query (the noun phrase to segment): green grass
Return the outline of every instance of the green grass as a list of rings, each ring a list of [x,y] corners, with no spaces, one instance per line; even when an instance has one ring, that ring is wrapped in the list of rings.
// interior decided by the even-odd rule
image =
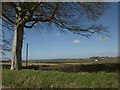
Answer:
[[[7,69],[3,69],[2,74],[2,83],[3,87],[21,88],[117,88],[118,86],[118,72],[117,74],[118,68],[116,71],[115,63],[118,63],[118,59],[116,58],[112,58],[108,59],[103,59],[96,62],[93,60],[71,60],[59,61],[59,63],[53,62],[55,61],[49,62],[50,61],[46,62],[34,61],[28,61],[29,65],[51,65],[57,67],[63,67],[63,69],[67,70],[67,71],[61,72],[63,71],[48,71],[24,69],[19,71],[15,70],[11,71]],[[68,72],[67,68],[68,68],[67,66],[73,67],[71,68],[70,69],[74,68],[73,65],[77,65],[79,64],[83,66],[79,68],[81,69],[77,72],[76,73],[72,71],[70,72]],[[2,63],[5,64],[11,64],[8,62],[6,63]],[[103,66],[99,66],[100,64],[104,64]],[[104,68],[104,70],[103,70],[100,68]],[[102,70],[97,69],[99,68]],[[113,64],[108,64],[111,63]],[[23,64],[25,64],[24,62]],[[89,70],[90,68],[90,72]],[[69,65],[66,65],[67,64]],[[84,70],[81,70],[82,69]]]
[[[91,73],[85,72],[80,72],[76,73],[72,72],[66,72],[54,71],[50,71],[34,70],[22,70],[18,71],[16,70],[12,71],[8,70],[3,70],[2,75],[2,79],[3,77],[2,83],[4,87],[21,88],[117,88],[118,86],[118,73],[116,72],[100,72],[94,73],[96,72]]]

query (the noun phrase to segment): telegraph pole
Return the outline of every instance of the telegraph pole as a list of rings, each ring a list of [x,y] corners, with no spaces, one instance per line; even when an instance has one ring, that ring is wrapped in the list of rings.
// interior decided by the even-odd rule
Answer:
[[[28,65],[28,44],[27,42],[26,51],[26,69]]]

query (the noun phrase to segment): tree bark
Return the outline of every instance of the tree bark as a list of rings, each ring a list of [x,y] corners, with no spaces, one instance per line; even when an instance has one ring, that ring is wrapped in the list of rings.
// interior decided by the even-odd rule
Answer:
[[[14,36],[13,40],[12,53],[12,57],[11,70],[21,70],[22,68],[22,51],[23,37],[23,33],[24,29],[23,31],[24,27],[22,24],[18,24],[20,25],[15,25],[14,28]]]

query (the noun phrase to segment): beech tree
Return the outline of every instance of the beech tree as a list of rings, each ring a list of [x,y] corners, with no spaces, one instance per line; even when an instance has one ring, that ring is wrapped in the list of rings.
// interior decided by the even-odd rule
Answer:
[[[100,18],[104,13],[107,7],[107,5],[106,3],[98,2],[2,2],[2,19],[5,23],[10,25],[12,27],[13,31],[13,35],[12,54],[12,59],[11,70],[16,70],[14,69],[21,70],[22,68],[22,49],[24,30],[26,28],[31,28],[35,27],[38,23],[42,23],[46,24],[47,23],[58,26],[59,28],[63,28],[63,30],[68,30],[74,33],[75,34],[77,34],[88,37],[94,34],[95,33],[101,33],[105,31],[107,29],[101,24],[91,24],[87,21],[94,22]],[[85,24],[86,23],[88,24]]]

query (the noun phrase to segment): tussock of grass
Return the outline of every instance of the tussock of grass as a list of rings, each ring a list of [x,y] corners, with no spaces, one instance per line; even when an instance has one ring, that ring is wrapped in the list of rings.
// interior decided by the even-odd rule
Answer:
[[[3,70],[2,75],[3,80],[2,83],[4,87],[21,88],[117,88],[118,86],[118,74],[115,72],[100,72],[94,73],[96,72],[91,73],[85,72],[76,72],[78,73],[70,72],[66,72],[54,71],[50,71],[34,70],[24,70],[16,71],[18,70],[13,71],[7,70]]]

